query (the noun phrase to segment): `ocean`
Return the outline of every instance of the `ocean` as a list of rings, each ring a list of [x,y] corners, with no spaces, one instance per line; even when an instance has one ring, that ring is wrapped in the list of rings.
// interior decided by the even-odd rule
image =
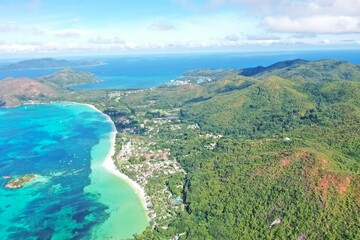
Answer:
[[[144,207],[133,189],[124,181],[106,171],[102,166],[104,160],[111,148],[111,136],[114,130],[113,124],[101,113],[86,105],[67,103],[40,105],[28,105],[10,109],[0,109],[0,220],[0,239],[125,239],[131,237],[136,233],[140,233],[148,226],[148,221]],[[5,176],[18,177],[29,173],[38,175],[35,179],[20,189],[8,189],[4,187],[9,179],[4,179]]]
[[[74,87],[74,89],[113,89],[117,88],[124,89],[150,88],[160,85],[178,77],[182,76],[184,72],[194,69],[209,68],[223,68],[227,69],[234,68],[238,68],[255,67],[260,65],[267,66],[280,61],[291,60],[300,58],[306,60],[336,59],[348,61],[356,64],[360,64],[360,50],[323,50],[319,51],[289,51],[267,52],[218,53],[186,54],[129,55],[125,56],[76,58],[76,60],[96,60],[105,61],[107,65],[80,67],[75,67],[74,70],[85,71],[93,73],[102,81],[98,83],[84,85]],[[0,71],[0,80],[9,77],[29,77],[34,78],[52,74],[60,69],[39,69],[37,70],[28,70]],[[0,65],[5,65],[10,62],[1,62]]]

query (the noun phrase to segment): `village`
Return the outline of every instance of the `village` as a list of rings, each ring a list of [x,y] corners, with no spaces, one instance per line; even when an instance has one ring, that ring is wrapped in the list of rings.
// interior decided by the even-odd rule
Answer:
[[[171,192],[168,186],[171,175],[176,175],[180,176],[181,180],[185,177],[185,173],[176,161],[171,155],[170,149],[160,149],[156,150],[156,143],[151,141],[146,141],[138,136],[121,133],[120,136],[121,148],[117,151],[115,160],[117,166],[120,171],[128,176],[142,187],[146,193],[145,200],[149,216],[152,221],[153,226],[160,225],[166,228],[167,224],[177,213],[183,209],[182,200],[180,194],[175,194]],[[180,193],[183,186],[181,181],[177,188]]]
[[[202,132],[197,124],[183,122],[178,116],[179,110],[168,111],[156,108],[157,101],[154,99],[150,99],[141,103],[137,103],[132,109],[124,110],[120,110],[120,108],[110,108],[104,112],[111,117],[117,128],[118,132],[116,140],[116,152],[114,158],[115,163],[120,172],[126,175],[142,187],[145,192],[145,204],[147,209],[148,215],[151,220],[150,225],[154,228],[158,228],[167,229],[169,224],[185,207],[183,203],[182,193],[184,186],[184,181],[186,173],[181,167],[179,163],[173,154],[168,146],[180,140],[183,135],[189,133],[195,134],[201,143],[203,148],[212,151],[217,147],[217,142],[224,136],[211,133]],[[125,92],[121,91],[116,91],[109,93],[110,97],[117,102],[121,103],[123,97],[128,96],[134,93],[140,93],[144,90],[133,90]],[[124,105],[120,104],[122,109]]]

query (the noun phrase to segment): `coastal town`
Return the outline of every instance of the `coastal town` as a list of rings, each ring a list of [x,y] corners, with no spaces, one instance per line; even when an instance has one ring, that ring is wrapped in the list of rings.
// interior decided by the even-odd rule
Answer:
[[[195,133],[195,136],[201,140],[203,148],[210,151],[216,148],[217,142],[223,136],[210,133],[202,132],[197,124],[189,124],[182,121],[179,117],[179,109],[173,109],[170,111],[165,108],[157,108],[158,103],[156,99],[150,99],[144,102],[131,102],[131,109],[123,101],[125,96],[128,99],[134,96],[145,94],[144,90],[130,90],[126,91],[113,91],[107,94],[114,102],[119,102],[118,106],[103,110],[109,115],[117,128],[118,132],[116,139],[115,152],[113,159],[118,170],[122,173],[126,175],[143,189],[145,193],[145,203],[148,215],[150,219],[150,227],[155,228],[167,229],[169,224],[185,209],[183,195],[184,181],[186,173],[181,167],[179,163],[181,159],[177,159],[169,146],[173,146],[175,142],[181,140],[177,138],[182,136],[187,133]],[[165,139],[171,138],[170,142]],[[177,137],[173,138],[172,135]]]
[[[183,187],[184,172],[171,154],[170,149],[158,149],[155,142],[148,142],[136,136],[131,136],[120,132],[117,139],[117,143],[121,142],[121,148],[118,147],[114,158],[119,171],[125,174],[131,179],[141,186],[146,191],[145,200],[147,211],[153,227],[157,226],[166,227],[168,223],[172,220],[179,211],[183,210],[183,206],[181,196],[181,191]],[[178,180],[175,190],[173,185],[169,186],[171,180],[176,178]]]
[[[182,159],[177,159],[170,146],[182,142],[180,138],[188,134],[192,134],[197,139],[204,150],[213,151],[217,146],[217,142],[223,137],[222,135],[201,131],[199,125],[185,122],[179,118],[179,109],[174,109],[170,112],[165,108],[158,109],[156,99],[151,99],[144,102],[136,103],[132,102],[132,108],[127,110],[122,101],[125,96],[128,98],[136,94],[144,94],[144,90],[130,90],[128,91],[113,91],[108,94],[114,102],[120,102],[119,106],[106,109],[103,111],[109,115],[117,128],[118,132],[116,137],[115,152],[113,159],[117,168],[121,173],[126,175],[143,189],[145,193],[145,205],[150,221],[150,225],[152,229],[156,228],[167,229],[169,224],[185,209],[183,194],[186,173],[179,164]]]

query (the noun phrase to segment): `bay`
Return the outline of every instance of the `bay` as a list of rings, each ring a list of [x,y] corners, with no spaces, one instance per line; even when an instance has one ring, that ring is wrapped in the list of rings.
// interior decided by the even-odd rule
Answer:
[[[279,61],[298,59],[310,60],[335,59],[348,61],[356,64],[360,64],[360,50],[318,50],[316,51],[287,51],[247,52],[215,53],[172,54],[123,55],[121,56],[105,56],[74,58],[73,60],[86,61],[98,60],[108,62],[104,65],[96,66],[74,67],[75,70],[91,72],[95,74],[102,81],[98,83],[90,84],[74,87],[74,89],[133,89],[154,87],[170,81],[178,77],[182,76],[184,72],[195,69],[208,68],[238,68],[255,67],[260,65],[267,66],[275,63]],[[36,70],[26,70],[0,71],[0,80],[9,77],[28,77],[35,78],[51,74],[61,69],[38,69]],[[3,61],[0,65],[6,65]]]
[[[149,225],[145,210],[137,194],[126,182],[106,171],[102,165],[111,150],[114,136],[114,126],[103,114],[86,105],[67,103],[58,104],[28,105],[10,109],[0,109],[0,220],[0,239],[125,239],[143,231]],[[20,189],[9,189],[5,188],[7,181],[3,176],[17,177],[30,173],[38,175],[35,179]]]

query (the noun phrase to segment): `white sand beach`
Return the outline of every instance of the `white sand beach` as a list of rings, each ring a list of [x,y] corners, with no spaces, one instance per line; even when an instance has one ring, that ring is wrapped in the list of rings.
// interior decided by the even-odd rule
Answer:
[[[139,184],[132,180],[127,176],[119,171],[116,167],[112,158],[115,152],[115,142],[116,132],[113,132],[111,138],[113,139],[112,144],[113,148],[112,146],[111,150],[102,165],[108,172],[120,178],[124,181],[130,186],[131,186],[139,197],[145,210],[147,211],[145,197],[145,192],[141,186]]]
[[[130,187],[134,189],[135,192],[139,197],[141,201],[142,205],[146,212],[147,212],[146,202],[145,197],[146,195],[144,189],[137,183],[131,179],[126,175],[120,172],[116,167],[114,162],[112,158],[115,153],[115,143],[117,131],[115,126],[110,117],[99,110],[94,106],[89,104],[82,104],[88,106],[102,114],[104,114],[109,122],[111,122],[111,123],[113,127],[113,131],[110,136],[111,140],[111,146],[112,146],[102,165],[106,171],[120,178],[127,183]]]

